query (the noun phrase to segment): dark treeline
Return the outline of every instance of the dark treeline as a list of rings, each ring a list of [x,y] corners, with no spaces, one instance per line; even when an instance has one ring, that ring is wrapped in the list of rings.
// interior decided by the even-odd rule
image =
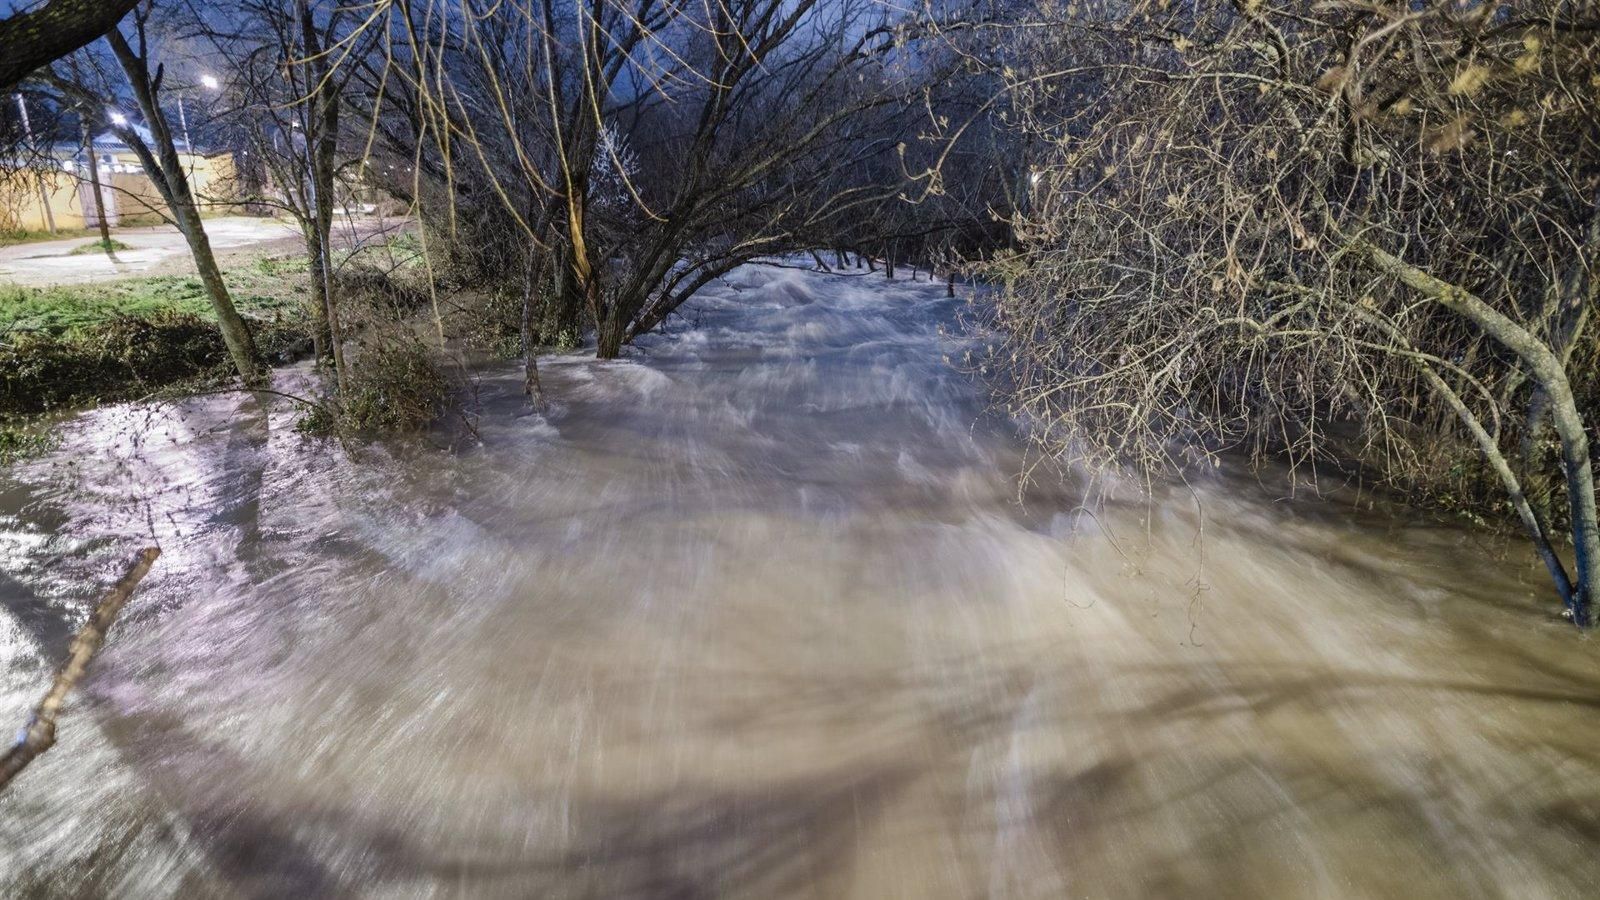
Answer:
[[[359,103],[379,148],[411,176],[388,184],[391,191],[416,201],[432,234],[464,265],[495,279],[517,272],[525,282],[522,329],[530,346],[582,328],[592,329],[599,356],[614,357],[625,343],[661,324],[700,287],[750,259],[826,248],[928,266],[941,255],[980,250],[996,236],[986,198],[971,196],[996,169],[989,154],[963,176],[964,204],[907,203],[936,148],[929,127],[966,99],[961,59],[922,18],[871,0],[737,0],[729,3],[665,4],[650,0],[609,0],[564,6],[533,2],[451,4],[404,9],[390,23],[384,53],[341,63],[359,70]]]
[[[676,3],[647,0],[350,3],[285,0],[230,0],[212,5],[153,0],[137,5],[101,40],[35,71],[21,86],[41,118],[31,142],[54,131],[111,132],[139,153],[174,222],[188,238],[238,373],[249,384],[263,377],[250,331],[234,309],[181,164],[192,123],[204,143],[229,147],[240,170],[238,204],[288,215],[306,238],[313,351],[333,375],[333,402],[350,399],[373,364],[420,367],[423,350],[406,329],[382,328],[363,295],[373,279],[355,276],[334,258],[334,225],[356,195],[388,197],[417,222],[437,351],[452,337],[441,292],[489,291],[500,299],[481,308],[472,329],[511,337],[526,363],[529,395],[538,401],[538,348],[590,342],[603,358],[667,321],[697,290],[749,261],[808,252],[819,264],[939,270],[951,281],[962,260],[983,257],[1007,240],[1017,161],[994,117],[1000,84],[953,41],[950,26],[1007,13],[982,2],[907,9],[871,0],[746,0]]]

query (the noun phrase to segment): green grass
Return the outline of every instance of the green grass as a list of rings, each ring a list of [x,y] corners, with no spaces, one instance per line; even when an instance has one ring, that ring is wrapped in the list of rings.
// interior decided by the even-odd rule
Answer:
[[[98,229],[82,228],[61,228],[54,232],[46,230],[0,230],[0,247],[29,243],[43,242],[73,238],[98,236]]]
[[[80,255],[105,253],[133,249],[128,245],[114,238],[99,240],[74,248],[69,255]]]
[[[286,275],[298,273],[306,273],[308,269],[308,262],[303,254],[286,256],[265,256],[257,258],[254,263],[255,269],[259,275],[271,278],[276,278]]]
[[[25,331],[65,334],[121,316],[148,317],[164,313],[184,313],[215,321],[202,281],[196,276],[155,276],[90,284],[36,288],[0,284],[0,332]],[[304,303],[306,288],[301,280],[244,268],[226,276],[235,305],[245,316],[268,317],[295,310]]]

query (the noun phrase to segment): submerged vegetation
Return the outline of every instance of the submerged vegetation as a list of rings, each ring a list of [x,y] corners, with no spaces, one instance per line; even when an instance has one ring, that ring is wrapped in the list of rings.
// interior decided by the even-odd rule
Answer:
[[[1004,285],[993,311],[1009,403],[1032,423],[1036,447],[1048,457],[1099,470],[1132,470],[1148,481],[1210,463],[1222,452],[1291,461],[1301,479],[1352,469],[1427,500],[1509,516],[1526,531],[1570,617],[1585,625],[1600,594],[1600,537],[1592,459],[1600,352],[1592,319],[1600,280],[1600,54],[1595,5],[1563,2],[1303,5],[1275,2],[1142,4],[1049,2],[1040,5],[1005,71],[1016,124],[1032,145],[1029,204],[1015,216],[1017,244],[983,268]]]

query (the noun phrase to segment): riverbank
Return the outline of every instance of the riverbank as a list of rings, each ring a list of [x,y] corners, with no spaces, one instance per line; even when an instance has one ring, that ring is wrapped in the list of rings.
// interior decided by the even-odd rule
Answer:
[[[206,292],[197,275],[182,274],[187,259],[175,255],[172,230],[142,229],[122,233],[146,246],[137,251],[174,257],[155,267],[175,272],[102,278],[95,271],[82,278],[60,267],[82,257],[60,245],[41,256],[10,258],[10,276],[38,283],[0,283],[0,422],[12,443],[30,418],[159,394],[168,396],[229,383],[233,373]],[[311,351],[310,278],[299,238],[271,220],[245,220],[249,234],[236,234],[219,257],[235,306],[251,327],[263,365],[277,366],[306,357]],[[334,278],[354,322],[369,320],[376,308],[416,303],[417,247],[404,226],[378,228],[379,223],[357,223],[340,237]],[[121,273],[130,256],[119,252],[112,263]],[[90,254],[95,262],[105,263],[104,254]],[[27,271],[16,268],[31,260]]]
[[[202,284],[195,276],[158,276],[101,283],[47,287],[0,286],[0,421],[13,427],[33,416],[135,398],[181,386],[206,387],[229,380],[231,364]],[[306,307],[309,288],[302,264],[264,257],[245,269],[235,268],[226,275],[235,304],[250,325],[264,364],[281,364],[304,356],[310,349],[310,330]]]

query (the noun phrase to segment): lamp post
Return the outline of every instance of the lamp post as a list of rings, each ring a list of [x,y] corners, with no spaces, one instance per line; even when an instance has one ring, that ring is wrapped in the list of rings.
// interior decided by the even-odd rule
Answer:
[[[193,149],[186,118],[186,112],[184,100],[181,94],[178,98],[178,104],[180,120],[180,126],[185,144],[185,152],[189,154],[192,161]]]
[[[192,173],[196,155],[187,123],[185,99],[182,93],[178,94],[178,108],[180,120],[180,126],[185,144],[185,151],[190,159],[189,169]],[[201,85],[208,90],[214,91],[220,89],[220,82],[215,76],[208,74],[201,74],[200,81]]]
[[[56,230],[56,225],[50,204],[47,190],[42,172],[36,173],[40,202],[46,224],[50,233],[54,234]],[[14,95],[20,112],[25,138],[29,144],[33,144],[33,136],[30,119],[24,97],[20,92]]]

